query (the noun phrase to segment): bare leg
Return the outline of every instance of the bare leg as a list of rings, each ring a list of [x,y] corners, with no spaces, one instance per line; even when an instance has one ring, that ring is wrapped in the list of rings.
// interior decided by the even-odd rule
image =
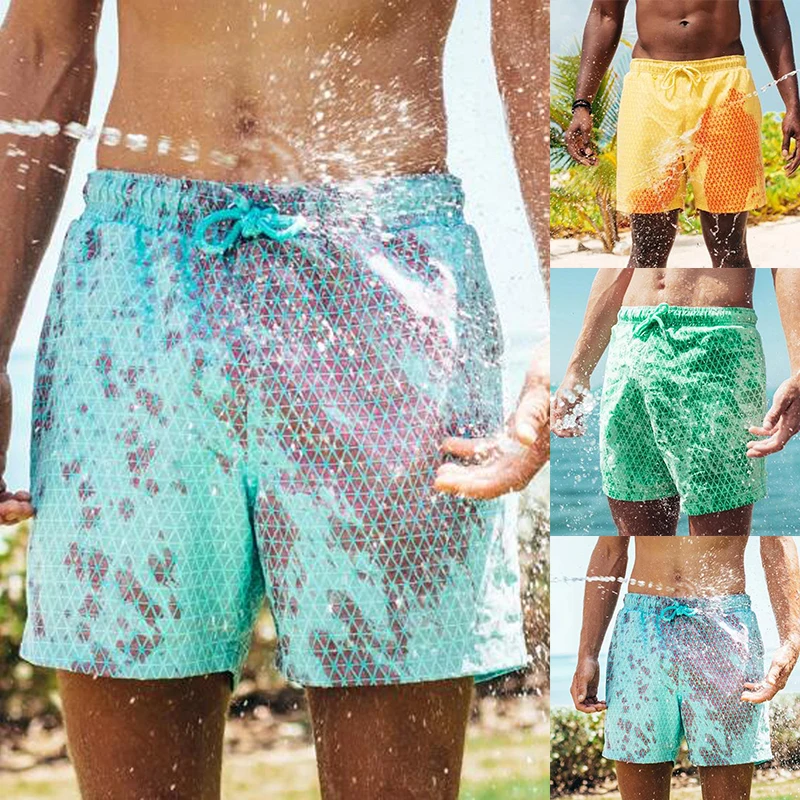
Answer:
[[[751,266],[747,250],[746,239],[747,212],[736,214],[711,214],[702,210],[700,213],[702,230],[705,242],[712,260],[712,267],[735,268],[750,268]]]
[[[724,536],[743,535],[749,535],[751,527],[753,504],[727,511],[689,517],[689,527],[690,535],[720,535]]]
[[[622,800],[668,800],[670,795],[671,777],[674,766],[672,762],[666,762],[654,764],[635,764],[623,762],[616,762],[616,769],[620,792]]]
[[[669,254],[673,246],[677,232],[678,210],[658,214],[631,214],[632,248],[628,268],[662,268],[666,267]]]
[[[323,800],[419,800],[455,800],[458,796],[466,730],[472,699],[472,678],[395,686],[334,689],[311,688],[307,690],[313,725]]]
[[[608,498],[611,513],[620,536],[676,536],[680,510],[680,502],[678,496],[664,499],[640,502],[622,501]]]
[[[151,681],[91,677],[59,670],[58,677],[67,730],[69,751],[76,771],[83,800],[173,800],[219,800],[223,733],[230,694],[230,674],[224,673],[182,679]]]
[[[753,764],[743,764],[730,766],[708,767],[700,767],[699,771],[703,800],[749,800],[754,769]]]

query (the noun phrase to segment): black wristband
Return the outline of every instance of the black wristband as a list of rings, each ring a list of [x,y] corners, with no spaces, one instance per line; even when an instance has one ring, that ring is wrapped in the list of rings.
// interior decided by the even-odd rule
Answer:
[[[577,108],[583,108],[587,109],[591,114],[592,110],[592,104],[588,100],[584,99],[576,99],[572,104],[572,109],[573,113]]]

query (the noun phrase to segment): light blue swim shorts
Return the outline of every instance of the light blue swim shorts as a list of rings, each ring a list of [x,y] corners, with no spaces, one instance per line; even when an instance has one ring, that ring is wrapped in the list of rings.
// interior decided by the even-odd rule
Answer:
[[[37,513],[28,549],[28,620],[21,655],[33,663],[96,675],[157,680],[229,670],[237,683],[260,607],[266,596],[276,621],[279,666],[292,681],[313,686],[381,685],[471,676],[481,680],[525,665],[516,539],[503,522],[502,504],[439,495],[432,487],[445,435],[485,436],[502,429],[500,330],[476,234],[464,221],[460,183],[450,175],[426,175],[325,186],[246,186],[99,170],[91,175],[85,190],[86,210],[69,228],[41,334],[35,376],[30,484]]]
[[[691,761],[698,766],[715,766],[765,762],[771,759],[768,704],[754,705],[740,700],[746,682],[758,682],[764,679],[763,646],[758,626],[747,595],[683,599],[634,593],[628,593],[617,619],[609,653],[606,688],[605,758],[642,765],[675,761],[684,736],[687,742]]]

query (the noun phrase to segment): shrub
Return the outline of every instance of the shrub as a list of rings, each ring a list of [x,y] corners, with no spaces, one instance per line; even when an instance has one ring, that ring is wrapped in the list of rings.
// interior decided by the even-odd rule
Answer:
[[[552,708],[550,724],[551,738],[551,759],[550,778],[551,796],[555,797],[596,787],[614,780],[615,776],[612,762],[602,757],[603,741],[603,713],[587,715],[567,709]]]

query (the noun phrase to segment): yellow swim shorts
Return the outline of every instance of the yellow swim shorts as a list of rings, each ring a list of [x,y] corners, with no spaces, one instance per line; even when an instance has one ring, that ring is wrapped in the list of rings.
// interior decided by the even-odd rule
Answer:
[[[696,208],[713,213],[738,213],[756,208],[766,203],[761,143],[761,107],[753,80],[743,55],[702,60],[674,62],[635,58],[624,81],[618,124],[618,160],[617,183],[618,209],[627,214],[659,213],[684,207],[687,176],[693,188]]]

